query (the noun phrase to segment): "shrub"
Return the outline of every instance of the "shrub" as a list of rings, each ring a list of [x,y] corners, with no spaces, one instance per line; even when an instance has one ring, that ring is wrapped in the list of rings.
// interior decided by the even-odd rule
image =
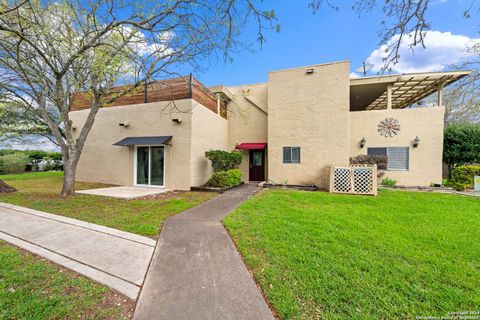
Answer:
[[[49,158],[45,158],[44,160],[43,171],[62,171],[63,169],[63,165],[62,161],[57,160],[53,160]]]
[[[30,151],[27,151],[26,153],[28,157],[29,161],[29,166],[30,164],[31,171],[37,171],[38,169],[38,163],[46,157],[47,157],[48,153],[46,151],[38,150],[34,150]]]
[[[9,154],[2,156],[0,156],[0,173],[8,174],[13,173],[20,173],[25,171],[28,160],[28,157],[23,153],[12,153],[14,154]]]
[[[1,149],[0,152],[0,156],[8,155],[9,154],[17,153],[20,151],[9,149]]]
[[[47,157],[53,160],[58,161],[62,161],[62,154],[59,152],[49,152],[47,155]]]
[[[459,191],[464,191],[468,187],[473,187],[474,181],[474,176],[480,176],[480,166],[460,166],[453,169],[452,174],[452,178],[448,180],[448,185],[453,188]]]
[[[240,151],[235,151],[229,152],[221,150],[210,150],[205,152],[205,156],[210,160],[212,164],[212,168],[214,172],[222,171],[226,171],[238,168],[241,163],[243,155]]]
[[[382,178],[385,172],[383,171],[387,170],[388,158],[386,155],[358,155],[354,157],[350,157],[349,161],[351,166],[352,165],[372,165],[376,164],[377,166],[377,178]]]
[[[382,180],[381,184],[385,186],[395,186],[397,182],[396,180],[386,177]]]
[[[218,171],[213,173],[211,178],[209,179],[205,185],[205,186],[210,187],[215,187],[219,188],[230,187],[238,185],[241,183],[241,178],[242,174],[240,170],[238,169],[230,169],[232,170],[224,171]]]
[[[378,170],[387,170],[388,158],[386,155],[358,155],[354,157],[350,157],[350,165],[371,165],[376,164]]]

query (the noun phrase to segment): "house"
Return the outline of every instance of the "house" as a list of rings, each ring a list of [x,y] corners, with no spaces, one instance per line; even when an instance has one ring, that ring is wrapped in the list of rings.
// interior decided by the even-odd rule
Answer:
[[[326,168],[331,165],[348,165],[350,157],[362,154],[386,154],[389,159],[387,177],[397,180],[401,185],[428,185],[433,182],[441,182],[444,107],[442,101],[443,87],[469,74],[468,71],[405,74],[355,78],[350,78],[349,61],[336,62],[269,72],[267,82],[229,87],[221,86],[207,88],[191,76],[155,82],[133,94],[121,98],[99,111],[78,165],[77,180],[123,185],[155,186],[183,190],[206,183],[211,174],[210,164],[203,154],[209,149],[242,150],[244,157],[241,167],[244,180],[305,185],[315,185],[326,189]],[[80,128],[88,115],[87,95],[76,97],[70,116],[75,128]],[[420,100],[433,95],[437,97],[434,106],[420,106]]]

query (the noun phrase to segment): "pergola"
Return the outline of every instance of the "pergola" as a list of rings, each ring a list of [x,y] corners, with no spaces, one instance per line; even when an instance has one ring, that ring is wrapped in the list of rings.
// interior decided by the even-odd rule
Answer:
[[[448,85],[470,74],[470,71],[451,71],[447,72],[416,73],[391,75],[357,78],[350,79],[350,111],[390,109],[398,109],[405,108],[418,101],[438,91],[437,105],[443,105],[443,88]]]

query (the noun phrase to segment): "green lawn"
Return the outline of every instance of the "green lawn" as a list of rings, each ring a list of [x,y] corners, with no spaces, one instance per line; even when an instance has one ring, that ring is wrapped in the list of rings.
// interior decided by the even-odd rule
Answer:
[[[133,302],[111,292],[107,288],[45,261],[39,258],[0,241],[0,319],[27,319],[31,320],[56,319],[122,319],[132,315],[134,306]]]
[[[45,173],[32,173],[13,175],[0,175],[0,179],[16,188],[19,192],[0,195],[0,202],[5,202],[47,212],[111,227],[147,236],[158,236],[160,224],[167,218],[189,208],[197,205],[213,197],[214,193],[190,192],[175,192],[166,194],[154,199],[125,200],[89,195],[75,195],[63,199],[59,197],[63,174],[59,172],[49,172]],[[106,185],[91,183],[77,183],[77,190],[102,187]]]
[[[382,190],[377,197],[336,195],[326,193],[278,190],[263,191],[245,203],[226,219],[225,223],[247,263],[271,304],[282,319],[335,319],[344,318],[367,319],[413,319],[417,316],[442,316],[450,312],[480,310],[480,199],[447,194],[420,193]]]

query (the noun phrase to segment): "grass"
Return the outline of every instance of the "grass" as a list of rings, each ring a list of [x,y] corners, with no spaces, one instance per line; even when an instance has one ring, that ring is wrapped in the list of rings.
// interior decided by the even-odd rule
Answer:
[[[154,236],[158,235],[161,223],[167,218],[212,198],[215,194],[198,192],[175,192],[163,195],[157,198],[130,200],[117,199],[91,195],[75,195],[63,199],[59,197],[63,176],[62,172],[47,172],[45,173],[31,173],[12,175],[0,175],[1,180],[16,188],[18,192],[0,195],[0,202],[4,202],[77,219],[118,229],[146,236]],[[104,187],[105,185],[94,183],[77,183],[77,190]]]
[[[366,319],[413,319],[417,316],[443,316],[450,312],[480,310],[480,199],[456,195],[382,190],[377,197],[334,195],[326,193],[278,190],[263,191],[245,203],[226,219],[225,223],[246,263],[281,319],[339,319],[343,318]]]
[[[133,311],[133,302],[114,294],[105,287],[94,283],[73,273],[54,265],[14,247],[0,241],[0,319],[119,319],[131,315]]]

